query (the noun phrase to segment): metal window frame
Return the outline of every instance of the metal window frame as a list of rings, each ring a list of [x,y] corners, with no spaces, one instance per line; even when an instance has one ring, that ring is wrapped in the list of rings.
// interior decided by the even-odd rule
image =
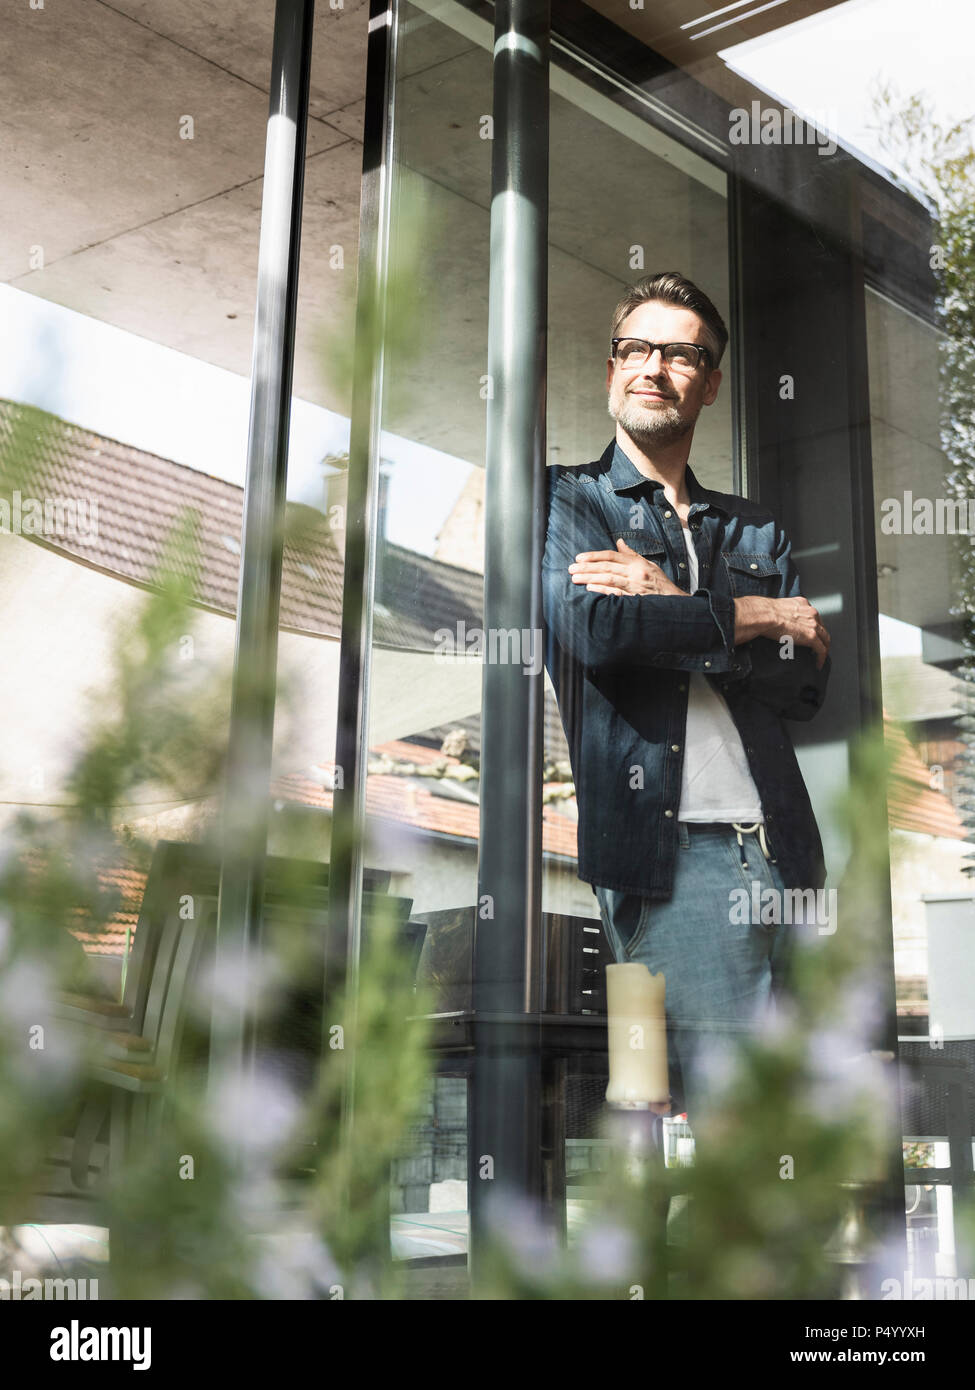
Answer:
[[[314,0],[276,0],[258,263],[249,424],[227,768],[221,830],[221,855],[215,969],[219,977],[239,982],[235,1002],[214,1004],[211,1023],[210,1087],[254,1064],[255,1020],[249,976],[261,935],[266,861],[291,402],[314,6]]]
[[[496,670],[485,669],[479,897],[493,897],[501,932],[481,928],[475,977],[475,1010],[481,1017],[480,1068],[475,1067],[470,1178],[473,1261],[488,1213],[480,1205],[489,1185],[479,1181],[475,1165],[480,1155],[499,1149],[512,1189],[531,1196],[539,1192],[538,1143],[528,1142],[532,1118],[503,1116],[504,1093],[515,1083],[531,1097],[538,1082],[525,1055],[502,1064],[505,1017],[526,1024],[538,1007],[532,982],[541,976],[535,956],[540,908],[535,838],[540,836],[540,815],[526,828],[525,811],[534,804],[540,748],[533,693],[515,691]],[[382,376],[381,356],[360,355],[360,331],[367,339],[381,321],[385,246],[389,225],[398,0],[372,0],[360,252],[360,298],[356,350],[358,395],[354,397],[337,762],[345,771],[344,789],[336,793],[333,832],[334,899],[350,942],[350,970],[357,960],[364,795],[371,585],[375,566],[375,483]],[[862,265],[856,247],[847,250],[841,277],[851,296],[843,348],[852,368],[847,488],[857,545],[849,550],[850,592],[868,673],[848,707],[860,726],[875,713],[877,682],[876,593],[866,581],[874,540],[868,524],[871,483],[869,428],[862,425],[866,386],[862,306]],[[803,228],[806,238],[822,247],[816,224],[802,220],[809,206],[775,206],[769,189],[750,185],[745,169],[714,158],[715,111],[728,107],[711,96],[706,125],[695,128],[683,113],[682,140],[728,175],[728,228],[733,337],[740,365],[759,336],[754,284],[761,267],[750,216],[758,206],[767,220],[766,244],[776,218]],[[485,626],[533,626],[532,578],[525,573],[526,543],[516,553],[516,597],[493,585],[501,558],[513,554],[514,537],[492,535],[491,515],[503,515],[508,526],[518,498],[538,521],[532,469],[511,470],[489,440],[488,526],[485,585]],[[747,495],[775,496],[778,434],[755,402],[756,373],[739,372],[733,403],[736,486]],[[520,161],[531,157],[530,142],[507,142],[497,120],[507,101],[517,99],[514,73],[503,71],[505,50],[496,48],[494,173],[492,208],[492,273],[504,236],[499,201]],[[511,25],[534,23],[549,6],[540,0],[500,0],[494,7],[496,41]],[[490,363],[513,359],[496,335],[506,308],[503,294],[495,305],[493,272]],[[563,59],[579,62],[560,7],[556,39],[546,20],[547,45]],[[516,427],[496,390],[494,429],[524,439],[531,418],[524,410]],[[661,117],[643,93],[644,118],[663,129]],[[505,885],[500,916],[494,891],[503,869]],[[517,766],[506,790],[492,783]],[[528,381],[538,383],[537,361],[527,364]],[[486,8],[475,0],[459,0],[483,15]],[[544,441],[544,415],[532,425]],[[842,153],[837,160],[851,173],[853,162]],[[494,716],[495,708],[508,710],[507,724]],[[855,179],[851,177],[845,191],[855,201]],[[626,92],[624,102],[636,101],[639,94]],[[537,1113],[533,1102],[518,1109]]]
[[[377,560],[380,448],[390,230],[399,0],[371,0],[369,13],[356,309],[336,735],[336,763],[342,774],[333,796],[330,861],[330,925],[337,938],[346,940],[347,999],[355,1012],[360,959],[371,654]],[[354,1122],[355,1058],[351,1056],[343,1111],[348,1134]]]

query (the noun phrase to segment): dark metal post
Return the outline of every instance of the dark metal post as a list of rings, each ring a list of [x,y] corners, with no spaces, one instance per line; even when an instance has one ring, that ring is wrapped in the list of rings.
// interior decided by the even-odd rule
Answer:
[[[769,147],[762,160],[763,187],[742,146],[737,158],[745,163],[733,180],[732,253],[740,324],[739,362],[748,363],[740,410],[748,435],[747,480],[749,495],[770,508],[791,537],[805,595],[822,608],[824,596],[840,595],[825,612],[836,654],[826,706],[813,724],[795,724],[792,737],[800,754],[804,748],[846,745],[842,783],[860,739],[881,723],[880,647],[863,251],[859,242],[862,219],[856,201],[857,182],[848,165],[818,159],[810,146]],[[877,1018],[866,1049],[897,1057],[897,1018],[889,863],[866,849],[860,874],[868,874],[873,915],[856,930],[870,933]],[[867,1203],[885,1226],[890,1243],[896,1230],[906,1260],[901,1121],[896,1104],[888,1106],[888,1181]],[[771,385],[786,368],[794,380],[814,380],[825,352],[845,389],[826,398],[783,399]],[[887,845],[887,811],[879,796],[836,848],[840,864],[861,845]],[[828,788],[831,801],[839,786]]]
[[[547,0],[498,0],[495,7],[494,111],[489,325],[484,629],[487,635],[483,688],[479,871],[474,964],[475,1051],[469,1129],[469,1190],[471,1261],[474,1277],[494,1206],[538,1200],[542,1187],[541,1063],[538,1032],[528,1021],[539,1012],[541,890],[542,629],[540,571],[544,534],[545,403],[546,368],[550,6]]]
[[[214,1009],[210,1077],[216,1082],[252,1060],[253,1028],[249,1012],[249,971],[260,936],[263,899],[276,680],[277,647],[301,219],[314,0],[276,0],[261,223],[243,531],[221,864],[217,937],[217,984],[233,980],[238,989],[232,1001]]]

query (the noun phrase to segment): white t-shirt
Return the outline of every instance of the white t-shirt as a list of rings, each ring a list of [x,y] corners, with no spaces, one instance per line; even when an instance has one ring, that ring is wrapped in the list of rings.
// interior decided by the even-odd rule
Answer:
[[[688,687],[688,703],[681,794],[678,816],[680,821],[703,822],[709,821],[751,823],[764,821],[759,793],[750,772],[741,739],[725,701],[701,673],[690,673]],[[696,552],[689,528],[683,527],[692,594],[698,586],[698,566]]]

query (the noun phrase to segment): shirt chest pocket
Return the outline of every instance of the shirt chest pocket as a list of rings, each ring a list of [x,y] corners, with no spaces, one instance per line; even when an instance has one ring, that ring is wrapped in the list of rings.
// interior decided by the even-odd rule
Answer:
[[[658,538],[649,534],[646,530],[615,530],[611,532],[614,546],[617,540],[622,539],[630,549],[658,564],[662,568],[666,568],[666,548],[663,542]]]
[[[730,588],[733,596],[759,595],[777,597],[780,588],[781,576],[770,553],[738,550],[723,553],[722,557],[729,579]]]
[[[637,555],[646,555],[648,560],[655,560],[657,555],[666,555],[666,547],[660,539],[648,531],[611,531],[614,546],[617,541],[625,541],[631,550],[636,550]]]
[[[678,551],[676,563],[672,563],[667,547],[662,539],[643,530],[614,530],[612,533],[614,546],[617,539],[622,539],[636,553],[658,565],[668,579],[686,592],[690,590],[690,571],[686,549],[682,545]]]

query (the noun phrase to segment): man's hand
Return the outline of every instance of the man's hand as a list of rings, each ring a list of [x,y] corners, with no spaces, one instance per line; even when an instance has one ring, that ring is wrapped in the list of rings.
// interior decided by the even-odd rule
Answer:
[[[828,654],[831,638],[816,609],[803,597],[773,599],[756,596],[735,598],[735,645],[739,646],[761,635],[776,640],[782,637],[789,637],[798,645],[811,648],[815,654],[817,669],[821,669]]]
[[[576,556],[576,562],[568,567],[574,584],[585,584],[588,591],[619,596],[666,595],[689,596],[687,592],[672,582],[657,564],[634,551],[620,538],[615,551],[584,552]]]

